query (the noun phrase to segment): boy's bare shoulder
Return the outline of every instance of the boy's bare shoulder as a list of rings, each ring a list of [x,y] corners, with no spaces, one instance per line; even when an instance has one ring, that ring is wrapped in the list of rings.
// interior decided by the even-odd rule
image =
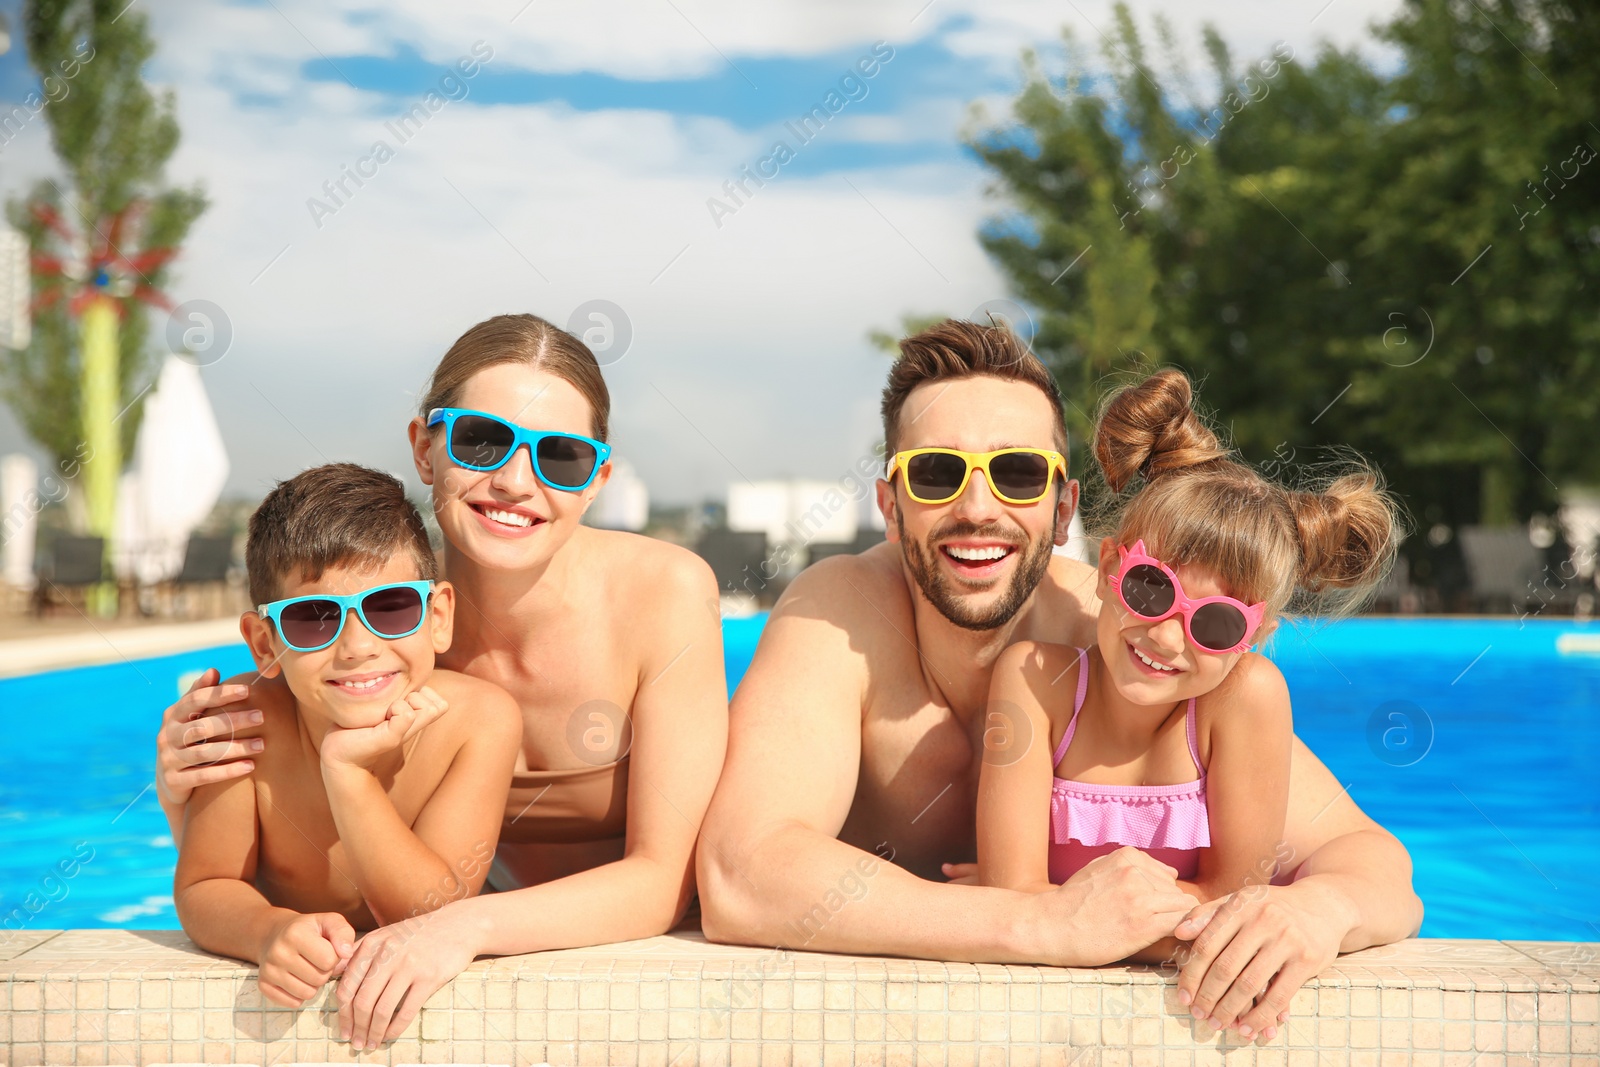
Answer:
[[[433,726],[449,724],[451,735],[463,737],[490,731],[521,739],[522,715],[520,707],[507,691],[494,683],[460,672],[435,668],[426,684],[446,701],[451,710]]]
[[[247,685],[251,693],[246,699],[232,706],[259,710],[263,717],[262,723],[237,730],[231,735],[231,739],[245,739],[268,736],[285,731],[295,731],[297,723],[297,707],[293,696],[281,677],[266,678],[253,671],[223,679],[221,685]]]

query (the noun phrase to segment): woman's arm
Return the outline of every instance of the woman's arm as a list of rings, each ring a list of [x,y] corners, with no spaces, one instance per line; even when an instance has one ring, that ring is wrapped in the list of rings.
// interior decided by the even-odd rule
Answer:
[[[994,666],[985,716],[976,816],[978,884],[1037,894],[1054,888],[1049,880],[1050,803],[1053,774],[1051,741],[1053,725],[1042,701],[1042,693],[1072,693],[1077,683],[1077,650],[1022,641],[1006,649]]]
[[[454,902],[438,911],[365,936],[339,986],[341,1032],[355,1048],[372,1047],[401,1033],[427,998],[480,954],[512,954],[637,939],[664,933],[682,918],[694,890],[693,865],[696,838],[722,765],[727,738],[727,700],[719,617],[706,606],[717,602],[716,582],[706,564],[686,554],[652,576],[653,610],[631,609],[638,632],[649,634],[652,644],[642,659],[632,713],[634,728],[630,762],[626,854],[621,860],[532,887]]]

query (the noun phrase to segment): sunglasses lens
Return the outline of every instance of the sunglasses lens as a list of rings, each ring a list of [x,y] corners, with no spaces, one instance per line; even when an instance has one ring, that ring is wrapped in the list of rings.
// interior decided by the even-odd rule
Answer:
[[[578,489],[589,481],[597,465],[598,455],[596,448],[589,442],[574,437],[550,436],[539,441],[537,448],[538,465],[541,476],[552,486],[565,489]]]
[[[1244,638],[1249,623],[1239,608],[1223,603],[1209,603],[1195,611],[1190,621],[1190,628],[1196,642],[1213,651],[1223,651],[1236,647]]]
[[[342,613],[340,607],[336,602],[328,600],[310,600],[287,605],[280,614],[278,620],[280,635],[290,645],[301,650],[313,650],[330,644],[338,634],[341,623]]]
[[[1134,613],[1146,618],[1157,618],[1166,613],[1174,603],[1175,591],[1172,583],[1159,568],[1145,563],[1130,569],[1122,580],[1120,588],[1123,600]]]
[[[940,453],[925,453],[912,457],[905,466],[906,483],[913,496],[931,502],[943,502],[953,498],[961,486],[967,474],[967,461],[959,456]]]
[[[483,469],[492,469],[504,463],[515,443],[515,436],[511,427],[500,421],[479,416],[464,415],[455,419],[450,435],[450,455],[458,465]]]
[[[367,624],[380,637],[398,637],[411,633],[421,625],[423,614],[423,597],[418,590],[405,587],[378,589],[361,600],[362,613]]]
[[[1040,499],[1049,486],[1051,474],[1051,463],[1046,457],[1027,452],[1013,452],[997,455],[990,460],[989,468],[993,490],[999,495],[1014,500],[1024,501]]]

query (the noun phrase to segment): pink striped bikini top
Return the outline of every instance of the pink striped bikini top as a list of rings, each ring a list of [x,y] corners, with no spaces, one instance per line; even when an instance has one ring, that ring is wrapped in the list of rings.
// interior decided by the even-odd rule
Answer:
[[[1199,776],[1195,781],[1168,785],[1134,786],[1086,783],[1054,777],[1051,798],[1050,882],[1060,884],[1094,858],[1130,844],[1177,869],[1179,877],[1190,881],[1197,876],[1200,850],[1211,845],[1205,790],[1206,772],[1197,752],[1195,702],[1191,697],[1186,710],[1186,731],[1189,750]],[[1087,649],[1079,651],[1079,674],[1072,717],[1054,756],[1052,767],[1059,766],[1072,741],[1088,685]]]

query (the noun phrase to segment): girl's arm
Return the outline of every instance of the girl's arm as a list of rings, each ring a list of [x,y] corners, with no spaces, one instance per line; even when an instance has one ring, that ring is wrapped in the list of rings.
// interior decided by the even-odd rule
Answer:
[[[1203,903],[1251,885],[1269,885],[1283,852],[1293,734],[1292,713],[1287,685],[1277,667],[1264,656],[1246,653],[1234,669],[1226,703],[1210,703],[1203,697],[1198,701],[1200,718],[1209,725],[1210,746],[1206,787],[1212,846],[1202,851],[1196,881],[1179,884]]]
[[[1053,775],[1052,722],[1044,707],[1047,699],[1059,707],[1064,694],[1069,708],[1077,682],[1078,650],[1059,645],[1020,642],[1008,648],[995,663],[983,726],[983,761],[980,769],[976,821],[979,884],[1033,893],[1052,890],[1048,874],[1050,799]]]

